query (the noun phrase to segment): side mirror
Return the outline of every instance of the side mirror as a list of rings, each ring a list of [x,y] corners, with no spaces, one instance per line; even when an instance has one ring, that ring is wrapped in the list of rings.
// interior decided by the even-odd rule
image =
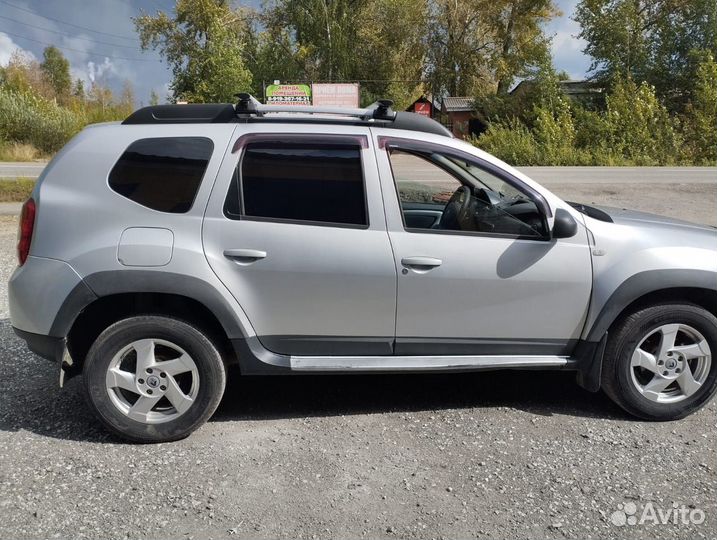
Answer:
[[[552,231],[552,238],[568,238],[572,237],[577,233],[578,225],[572,215],[564,209],[560,208],[556,210],[555,215],[554,223]]]

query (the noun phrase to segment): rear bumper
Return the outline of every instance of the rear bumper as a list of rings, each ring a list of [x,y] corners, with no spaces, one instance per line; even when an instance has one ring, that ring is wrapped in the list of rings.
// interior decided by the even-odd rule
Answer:
[[[73,299],[89,302],[94,296],[82,279],[69,264],[57,260],[33,256],[29,256],[24,265],[17,268],[8,282],[8,294],[10,317],[13,327],[28,333],[57,336],[66,336],[72,321],[66,321],[71,311],[73,319],[77,310],[67,301],[71,294]],[[75,294],[77,289],[83,294]]]
[[[62,361],[66,347],[66,339],[61,337],[55,337],[29,332],[13,327],[14,332],[27,343],[28,348],[34,353],[43,358],[58,363]]]

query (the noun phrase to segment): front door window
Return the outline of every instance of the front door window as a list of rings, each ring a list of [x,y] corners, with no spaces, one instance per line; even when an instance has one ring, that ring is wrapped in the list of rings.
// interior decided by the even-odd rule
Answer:
[[[391,147],[389,153],[391,166],[400,202],[405,228],[410,229],[432,229],[438,231],[455,231],[517,236],[537,239],[546,237],[546,228],[543,217],[534,201],[528,196],[493,174],[466,160],[436,152],[405,150]]]

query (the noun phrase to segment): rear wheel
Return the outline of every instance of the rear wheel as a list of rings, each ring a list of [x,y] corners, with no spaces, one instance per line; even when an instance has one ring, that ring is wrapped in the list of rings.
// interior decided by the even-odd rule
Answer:
[[[98,337],[88,353],[83,370],[84,385],[88,402],[104,425],[118,435],[136,442],[164,442],[184,438],[206,421],[216,409],[224,391],[225,373],[223,361],[215,346],[200,330],[185,322],[162,316],[139,316],[119,321],[108,328]]]
[[[670,420],[682,418],[699,409],[711,399],[717,391],[717,359],[712,358],[717,349],[717,318],[702,308],[692,305],[668,304],[644,308],[624,318],[616,324],[609,338],[603,366],[602,385],[606,393],[625,410],[636,416],[651,420]]]

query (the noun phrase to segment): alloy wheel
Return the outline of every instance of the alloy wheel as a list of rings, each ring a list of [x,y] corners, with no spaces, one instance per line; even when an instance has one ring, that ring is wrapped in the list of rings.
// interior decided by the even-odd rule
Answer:
[[[109,364],[106,376],[106,387],[113,405],[126,416],[136,421],[148,424],[156,424],[174,420],[182,415],[193,405],[198,393],[200,380],[197,366],[189,354],[176,344],[162,339],[142,339],[133,342],[123,348],[114,356]]]
[[[666,324],[650,331],[639,343],[631,356],[631,380],[639,392],[649,400],[662,403],[673,403],[681,401],[693,395],[700,389],[710,373],[711,363],[711,351],[708,343],[702,334],[692,327],[684,324]]]

